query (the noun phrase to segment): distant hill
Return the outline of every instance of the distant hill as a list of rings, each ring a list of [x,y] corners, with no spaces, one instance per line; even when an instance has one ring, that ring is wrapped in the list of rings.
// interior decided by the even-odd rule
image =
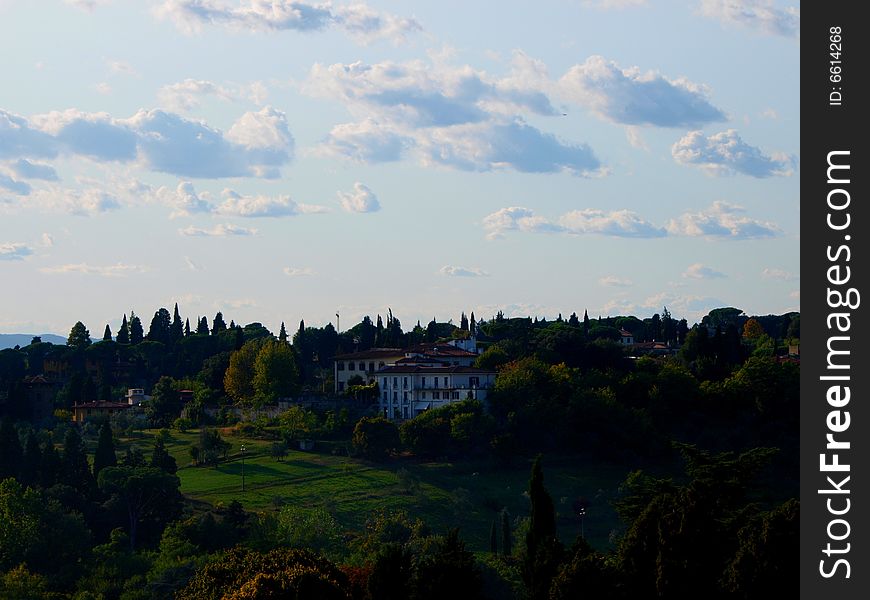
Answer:
[[[17,345],[23,347],[29,345],[35,334],[0,334],[0,349],[13,348]],[[48,342],[55,344],[66,345],[67,338],[54,334],[39,334],[43,342]]]

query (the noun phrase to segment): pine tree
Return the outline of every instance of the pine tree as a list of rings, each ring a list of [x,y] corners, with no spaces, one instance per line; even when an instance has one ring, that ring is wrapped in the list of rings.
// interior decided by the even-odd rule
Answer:
[[[191,334],[191,330],[190,325],[189,318],[185,318],[184,336],[188,338]]]
[[[169,345],[173,339],[172,330],[172,321],[168,310],[161,307],[154,315],[151,321],[147,338],[150,341],[159,342]]]
[[[588,315],[588,312],[584,309],[583,328],[584,336],[588,336],[590,327],[590,323]]]
[[[118,331],[116,339],[116,342],[120,344],[130,344],[130,339],[129,326],[126,315],[125,313],[123,316],[121,327]]]
[[[470,317],[469,329],[472,334],[476,336],[477,330],[477,324],[475,318],[474,313],[472,310]]]
[[[460,329],[464,331],[468,331],[469,329],[469,323],[468,319],[463,311],[461,314],[460,323]]]
[[[204,315],[199,321],[197,327],[196,333],[200,334],[209,335],[209,328],[207,319]]]
[[[109,325],[107,324],[104,331],[103,340],[108,342],[112,341],[112,333]]]
[[[130,332],[130,344],[133,345],[141,343],[144,338],[144,330],[140,319],[131,310],[130,326],[129,324]]]
[[[221,312],[217,312],[213,320],[213,323],[211,331],[212,335],[217,335],[218,333],[227,329],[227,327]]]
[[[103,468],[117,466],[117,460],[111,427],[109,426],[108,422],[104,422],[100,430],[99,435],[98,443],[95,451],[93,463],[93,474],[95,479],[98,477],[99,473]]]
[[[67,342],[67,345],[73,348],[80,349],[85,348],[91,344],[90,333],[84,324],[79,320],[71,329]]]
[[[61,469],[59,475],[62,482],[87,494],[94,488],[94,482],[87,456],[86,449],[82,440],[75,428],[70,428],[65,436],[61,461]]]
[[[576,312],[572,312],[568,320],[568,325],[574,327],[579,327],[580,323],[577,314],[576,316]]]
[[[288,339],[288,336],[286,331],[284,322],[282,320],[279,335],[279,339],[282,343],[286,343]]]
[[[529,530],[526,535],[526,544],[523,568],[523,578],[531,600],[547,600],[551,581],[556,574],[561,558],[562,548],[556,536],[555,512],[552,500],[543,483],[543,476],[540,454],[533,465],[529,486],[529,493],[531,509]]]
[[[175,302],[173,318],[170,327],[170,335],[169,337],[172,342],[176,342],[183,337],[183,325],[181,320],[177,303]]]

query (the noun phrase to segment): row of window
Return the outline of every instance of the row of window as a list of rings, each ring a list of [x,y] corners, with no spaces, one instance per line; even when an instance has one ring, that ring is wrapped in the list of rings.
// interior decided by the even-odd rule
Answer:
[[[469,387],[475,388],[479,386],[479,377],[469,377]],[[407,389],[409,386],[409,377],[402,377],[402,388]],[[439,377],[432,377],[432,388],[439,388]],[[427,388],[427,376],[421,376],[421,388]],[[383,376],[382,383],[382,388],[388,388],[388,382],[389,378]],[[443,388],[449,388],[449,378],[445,376],[443,379]],[[394,388],[398,387],[398,377],[392,377],[392,383]]]
[[[453,392],[447,391],[441,392],[437,391],[432,391],[432,400],[451,400],[449,399],[460,400],[460,391],[454,391]],[[383,401],[388,404],[389,401],[389,392],[384,391],[383,394]],[[409,399],[408,392],[403,392],[402,399],[403,403],[407,403]],[[394,391],[392,395],[393,403],[398,402],[398,392]],[[427,392],[421,392],[421,400],[427,400]]]
[[[358,366],[358,370],[364,372],[366,371],[366,363],[362,362],[356,363],[350,360],[347,364],[347,370],[352,371],[357,370],[357,364]],[[338,371],[345,371],[345,364],[342,360],[335,363]],[[368,371],[372,372],[376,371],[374,362],[368,362]],[[378,369],[386,367],[384,362],[378,362]]]

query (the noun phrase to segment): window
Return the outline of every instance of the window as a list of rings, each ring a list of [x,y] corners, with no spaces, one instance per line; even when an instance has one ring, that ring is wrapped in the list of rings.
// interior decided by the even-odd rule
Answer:
[[[393,393],[393,400],[395,403],[398,399],[398,393],[399,392],[395,391]]]
[[[436,390],[439,386],[438,385],[438,377],[433,377],[434,383],[434,388],[436,388]]]
[[[348,370],[353,371],[355,370],[355,363],[351,361],[349,361],[348,364]]]
[[[444,387],[447,388],[448,386],[448,377],[444,377]]]
[[[407,406],[403,407],[403,415],[404,419],[408,419],[409,415],[409,411]]]
[[[385,363],[381,361],[381,362],[378,363],[378,367],[380,368],[384,368],[385,367]]]
[[[397,377],[393,377],[393,387],[398,387],[398,379]]]
[[[424,401],[426,398],[426,393],[424,390],[421,394],[421,397]]]
[[[345,369],[345,365],[343,361],[339,361],[338,363],[337,361],[337,370],[340,371],[344,371]]]
[[[421,378],[421,387],[425,388],[426,384],[426,378],[427,377],[423,376]]]
[[[340,392],[344,391],[345,383],[346,382],[338,382],[338,391]]]
[[[469,380],[469,385],[473,388],[475,388],[479,386],[479,377],[470,377]]]
[[[403,377],[403,388],[408,388],[408,379],[407,377]]]
[[[439,400],[440,398],[440,392],[436,391],[435,390],[432,394],[433,400]]]
[[[365,364],[364,362],[360,362],[359,365],[359,371],[365,371]]]
[[[408,392],[403,392],[403,402],[406,403],[408,402]]]
[[[388,402],[388,392],[384,391],[386,392],[383,392],[383,399],[385,403]]]
[[[458,400],[460,395],[461,394],[457,391],[453,391],[455,392],[452,392],[452,399]]]

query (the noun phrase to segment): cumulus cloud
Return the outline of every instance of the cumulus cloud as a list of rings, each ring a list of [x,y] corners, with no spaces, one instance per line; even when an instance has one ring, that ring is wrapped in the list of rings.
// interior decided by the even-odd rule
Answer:
[[[114,265],[101,266],[84,263],[78,263],[76,264],[68,264],[51,267],[45,267],[40,269],[41,272],[49,274],[65,274],[76,273],[90,275],[96,275],[104,277],[124,277],[130,274],[145,272],[151,270],[145,266],[118,263]]]
[[[559,218],[559,224],[568,232],[578,234],[596,233],[609,236],[643,238],[662,237],[666,235],[665,229],[654,225],[633,212],[626,209],[608,212],[594,209],[584,209],[569,212]]]
[[[337,192],[339,199],[344,210],[348,212],[366,213],[379,211],[381,207],[377,197],[372,190],[360,182],[355,182],[353,192]]]
[[[59,178],[55,169],[50,165],[43,163],[36,163],[22,158],[10,165],[13,171],[21,178],[34,180],[57,181]]]
[[[477,267],[468,267],[445,265],[438,270],[441,275],[453,277],[485,277],[489,276],[489,273]]]
[[[793,281],[798,279],[798,276],[788,271],[775,268],[764,268],[761,274],[764,279],[783,281]]]
[[[28,204],[32,204],[48,212],[62,212],[78,216],[91,216],[116,210],[121,208],[121,203],[115,195],[105,190],[97,188],[73,189],[52,186],[48,188],[33,190]]]
[[[685,278],[696,279],[710,279],[723,278],[728,277],[724,274],[700,263],[694,263],[688,267],[686,271],[681,276]]]
[[[200,237],[217,237],[240,236],[251,236],[256,235],[257,230],[238,226],[230,224],[219,224],[209,229],[199,228],[194,226],[190,226],[179,230],[180,234],[185,236]]]
[[[25,244],[21,243],[0,243],[0,260],[7,261],[16,261],[21,260],[25,257],[33,254],[33,250]]]
[[[591,56],[584,63],[573,66],[559,81],[560,89],[567,99],[590,109],[602,118],[625,125],[651,125],[663,127],[691,127],[713,122],[726,120],[725,114],[708,101],[706,89],[685,79],[672,80],[652,71],[642,73],[638,67],[622,69],[614,61],[607,61],[603,56]]]
[[[368,43],[376,39],[404,40],[407,35],[423,29],[415,19],[380,13],[361,3],[333,8],[328,4],[311,4],[297,1],[277,0],[268,2],[261,0],[243,0],[234,5],[216,0],[166,0],[154,10],[159,17],[171,19],[184,32],[197,32],[204,26],[222,26],[255,32],[266,31],[298,31],[302,32],[321,31],[334,26],[343,29],[352,37],[362,43]]]
[[[33,126],[24,118],[0,109],[0,159],[16,159],[22,157],[53,158],[58,154],[58,145],[53,136],[43,132]]]
[[[28,195],[31,191],[31,186],[25,182],[16,180],[0,171],[0,190],[7,190],[18,195]]]
[[[209,81],[192,79],[188,78],[183,81],[161,87],[157,93],[158,99],[162,105],[174,110],[185,112],[190,111],[200,106],[202,97],[211,96],[226,100],[231,100],[235,97],[228,89]]]
[[[308,267],[291,267],[287,266],[289,267],[284,267],[283,272],[286,275],[290,277],[311,276],[315,275],[316,273],[312,268]]]
[[[216,214],[248,218],[267,217],[276,217],[293,216],[301,214],[328,212],[327,207],[297,203],[288,196],[242,195],[230,189],[226,189],[222,193],[225,199],[215,210]]]
[[[200,194],[196,192],[194,185],[188,181],[183,181],[173,190],[166,187],[161,187],[156,191],[156,195],[159,200],[173,209],[170,218],[200,214],[207,214],[212,212],[214,208],[210,201],[207,193]]]
[[[629,287],[633,285],[633,283],[630,279],[624,278],[619,277],[615,275],[610,275],[603,277],[598,280],[599,284],[606,287]]]
[[[672,146],[672,155],[676,162],[685,165],[698,166],[713,175],[726,175],[740,173],[758,178],[764,178],[772,176],[786,176],[791,174],[796,159],[783,155],[767,156],[758,148],[745,143],[735,130],[731,129],[706,137],[701,131],[691,131]]]
[[[701,0],[699,10],[701,15],[718,20],[727,25],[735,25],[759,31],[764,33],[790,37],[798,37],[800,32],[800,8],[792,7],[781,9],[775,6],[773,0]]]
[[[439,61],[432,63],[421,61],[317,65],[313,67],[303,89],[307,94],[341,100],[359,120],[334,127],[319,149],[321,153],[344,156],[362,162],[385,162],[398,160],[406,155],[415,155],[423,165],[437,165],[472,171],[486,171],[509,168],[525,172],[553,172],[565,170],[581,175],[599,174],[601,164],[588,145],[565,142],[528,124],[520,114],[556,115],[546,90],[549,85],[545,66],[521,53],[515,53],[510,73],[504,77],[494,77],[466,66],[455,67]]]
[[[87,113],[74,109],[62,110],[34,116],[31,120],[41,131],[52,135],[59,151],[104,161],[129,161],[136,158],[137,150],[137,135],[128,124],[113,118],[108,113]]]
[[[774,237],[782,231],[774,223],[758,221],[745,216],[743,207],[725,202],[717,201],[709,209],[693,213],[687,212],[669,222],[666,227],[667,231],[673,235],[727,239],[754,239]]]
[[[483,224],[487,239],[497,239],[503,237],[506,232],[511,231],[550,233],[563,231],[562,227],[551,222],[543,217],[535,215],[531,209],[516,206],[503,208],[484,217]]]

